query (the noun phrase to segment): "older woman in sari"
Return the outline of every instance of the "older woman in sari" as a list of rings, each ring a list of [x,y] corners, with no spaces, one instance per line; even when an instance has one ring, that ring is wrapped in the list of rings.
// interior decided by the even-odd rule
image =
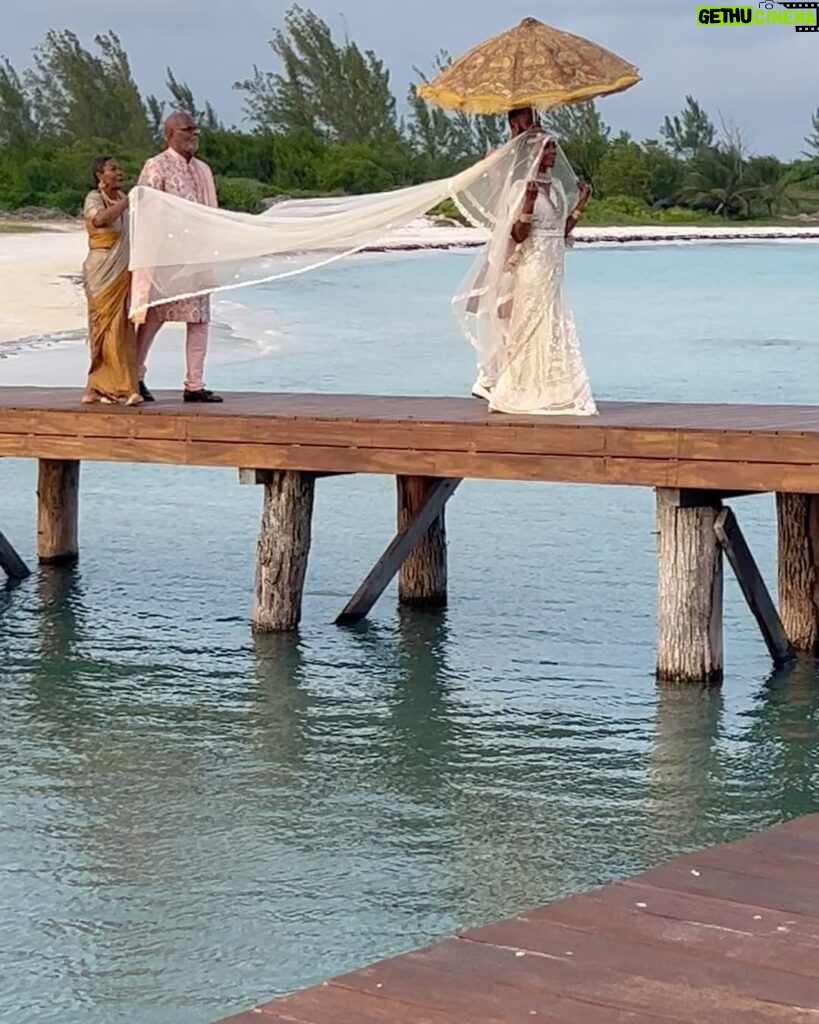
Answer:
[[[96,186],[86,197],[83,211],[89,244],[89,252],[83,267],[83,279],[88,305],[88,322],[90,365],[83,402],[114,404],[124,400],[128,405],[140,404],[136,364],[135,330],[128,316],[130,284],[127,220],[128,197],[122,193],[123,175],[116,160],[108,156],[96,158],[92,168]]]

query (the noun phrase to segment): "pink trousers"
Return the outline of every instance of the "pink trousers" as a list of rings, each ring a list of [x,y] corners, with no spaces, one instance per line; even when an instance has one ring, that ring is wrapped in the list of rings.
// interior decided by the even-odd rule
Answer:
[[[203,374],[208,342],[208,323],[192,322],[186,324],[186,376],[183,387],[187,390],[199,390],[204,388]],[[137,359],[139,380],[143,382],[146,372],[146,361],[152,345],[159,331],[165,322],[156,315],[153,310],[149,310],[146,321],[140,325],[137,334]]]

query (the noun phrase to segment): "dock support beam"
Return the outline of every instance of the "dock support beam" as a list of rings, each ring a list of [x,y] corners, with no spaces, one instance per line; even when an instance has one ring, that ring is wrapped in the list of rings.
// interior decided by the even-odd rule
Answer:
[[[797,651],[813,654],[819,653],[819,495],[791,493],[780,493],[776,495],[778,530],[778,582],[780,614],[785,631],[793,648]]]
[[[56,460],[40,459],[37,494],[38,500],[37,549],[40,564],[73,564],[79,555],[78,530],[80,462],[73,460]]]
[[[446,599],[446,546],[443,516],[445,505],[462,481],[458,478],[415,478],[399,478],[398,490],[399,528],[393,539],[336,620],[337,625],[352,625],[364,619],[395,575],[420,545],[420,552],[403,584],[402,601],[415,607],[432,605],[440,608]]]
[[[11,580],[21,580],[27,578],[30,574],[29,568],[3,533],[0,530],[0,567]]]
[[[719,684],[723,676],[723,568],[722,551],[715,528],[721,510],[718,496],[709,504],[704,504],[707,497],[696,495],[696,502],[690,501],[687,492],[658,489],[657,494],[658,571],[658,642],[656,675],[659,681],[678,683]]]
[[[786,634],[777,610],[731,508],[724,508],[718,516],[715,527],[719,542],[734,572],[748,606],[756,621],[775,666],[779,667],[793,660],[794,652]]]
[[[419,608],[445,608],[447,603],[447,546],[444,503],[429,527],[402,563],[399,572],[399,603],[405,606]],[[400,476],[396,477],[397,491],[397,524],[399,533],[406,529],[424,506],[440,484],[439,480],[422,476]]]
[[[258,542],[252,626],[259,633],[295,631],[301,619],[302,599],[311,542],[312,513],[314,503],[315,477],[312,473],[289,471],[273,471],[260,475],[264,493],[261,526]]]

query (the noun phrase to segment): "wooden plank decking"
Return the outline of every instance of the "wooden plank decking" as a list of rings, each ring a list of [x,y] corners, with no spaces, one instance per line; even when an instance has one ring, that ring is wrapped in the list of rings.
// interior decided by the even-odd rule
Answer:
[[[227,1018],[223,1024],[569,1024],[815,1024],[819,1016],[819,816],[813,814],[734,843],[692,854],[628,880],[555,903],[381,963]]]
[[[78,390],[0,388],[0,456],[143,462],[333,472],[354,472],[641,485],[658,487],[762,491],[819,492],[819,407],[663,404],[659,403],[604,403],[597,418],[512,417],[488,414],[484,403],[468,398],[419,398],[382,396],[232,393],[222,405],[183,405],[177,393],[160,394],[158,403],[137,408],[80,405]]]

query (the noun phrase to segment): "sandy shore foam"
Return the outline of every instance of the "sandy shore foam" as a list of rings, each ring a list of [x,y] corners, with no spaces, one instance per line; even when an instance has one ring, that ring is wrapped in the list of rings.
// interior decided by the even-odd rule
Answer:
[[[86,250],[85,234],[81,229],[65,228],[20,234],[0,234],[0,279],[3,283],[0,305],[0,344],[84,330],[86,321],[84,298],[78,280]],[[579,228],[576,241],[589,244],[628,244],[782,240],[819,240],[819,227],[747,227],[743,226],[709,227],[656,226],[641,227]],[[421,219],[370,248],[375,252],[470,248],[482,245],[486,236],[476,229],[435,224]]]

